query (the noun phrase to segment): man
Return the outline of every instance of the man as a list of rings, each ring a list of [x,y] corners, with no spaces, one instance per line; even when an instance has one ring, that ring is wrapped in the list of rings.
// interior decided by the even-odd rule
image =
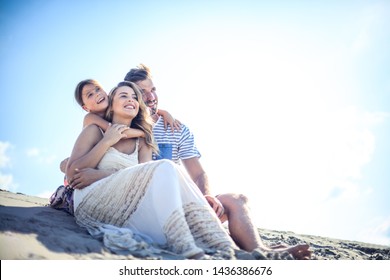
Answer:
[[[137,68],[131,69],[127,74],[124,79],[135,83],[142,89],[144,103],[149,107],[155,124],[153,130],[153,134],[161,152],[159,158],[163,158],[172,160],[178,164],[182,163],[192,179],[201,191],[222,222],[228,221],[229,232],[232,238],[241,249],[250,252],[257,248],[269,250],[262,242],[255,226],[251,218],[247,197],[242,194],[236,194],[232,193],[226,194],[221,194],[216,197],[212,196],[207,175],[201,164],[199,159],[201,155],[197,149],[195,144],[194,137],[188,127],[182,124],[180,130],[173,131],[165,129],[163,120],[158,115],[158,97],[156,92],[156,88],[152,80],[150,69],[141,63]],[[308,245],[300,245],[300,249],[291,247],[287,251],[296,256],[304,252],[298,253],[299,250],[307,251]]]

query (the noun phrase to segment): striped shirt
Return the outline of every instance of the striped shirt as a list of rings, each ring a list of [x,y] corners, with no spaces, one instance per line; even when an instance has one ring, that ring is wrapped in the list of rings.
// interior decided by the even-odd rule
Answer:
[[[196,147],[194,139],[194,136],[187,126],[181,123],[181,127],[180,131],[175,130],[173,134],[170,127],[165,131],[164,125],[164,121],[162,117],[159,117],[153,128],[153,134],[156,141],[159,147],[160,151],[159,155],[153,155],[153,160],[164,159],[170,159],[176,163],[180,163],[180,159],[187,159],[197,157],[201,157],[200,153]]]

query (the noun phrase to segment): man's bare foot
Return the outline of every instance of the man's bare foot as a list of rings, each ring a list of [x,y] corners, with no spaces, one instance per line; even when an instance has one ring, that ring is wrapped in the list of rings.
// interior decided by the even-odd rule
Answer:
[[[300,244],[293,246],[283,250],[286,250],[297,260],[307,260],[311,259],[311,252],[308,244]]]

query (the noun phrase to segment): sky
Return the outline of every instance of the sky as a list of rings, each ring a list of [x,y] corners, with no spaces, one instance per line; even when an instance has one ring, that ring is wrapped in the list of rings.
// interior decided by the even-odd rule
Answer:
[[[201,155],[201,162],[208,174],[213,194],[232,192],[248,195],[256,226],[263,228],[380,244],[390,245],[390,51],[390,1],[379,0],[313,1],[116,1],[0,0],[0,90],[1,94],[0,127],[0,189],[47,198],[64,180],[59,168],[60,161],[70,155],[74,142],[81,130],[85,112],[75,102],[73,95],[76,84],[83,79],[92,78],[100,81],[107,92],[126,75],[129,69],[143,63],[151,68],[161,107],[192,129]]]

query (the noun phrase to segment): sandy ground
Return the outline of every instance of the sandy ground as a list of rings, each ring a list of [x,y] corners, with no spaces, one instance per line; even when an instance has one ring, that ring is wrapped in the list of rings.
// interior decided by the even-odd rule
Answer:
[[[106,250],[101,241],[92,237],[75,223],[73,216],[46,206],[49,201],[45,199],[0,190],[0,260],[9,260],[48,259],[54,260],[71,259],[108,259],[112,260],[121,259],[180,259],[179,255],[159,254],[149,255],[141,251],[130,254],[116,254]],[[292,245],[300,243],[309,243],[313,252],[312,259],[317,260],[390,260],[390,247],[379,245],[307,235],[300,235],[287,231],[276,231],[264,229],[259,229],[259,233],[266,245],[284,243]],[[239,259],[245,259],[245,256],[237,255]]]

